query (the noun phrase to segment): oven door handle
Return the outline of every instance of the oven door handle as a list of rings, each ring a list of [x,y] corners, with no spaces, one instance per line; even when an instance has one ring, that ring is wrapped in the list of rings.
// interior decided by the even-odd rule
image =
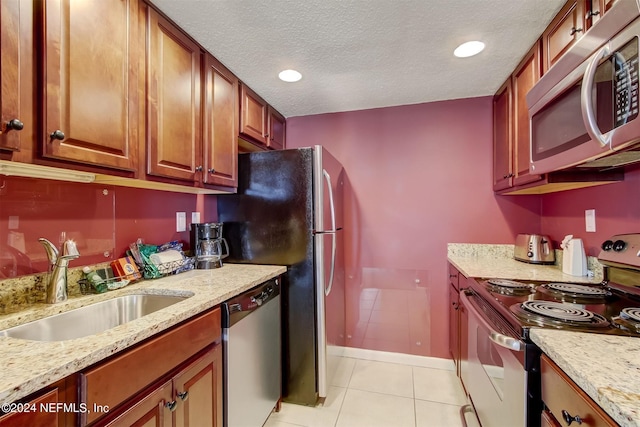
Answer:
[[[513,351],[521,352],[525,350],[525,344],[518,339],[499,333],[495,329],[482,315],[471,302],[464,291],[460,294],[462,302],[473,316],[489,331],[489,338],[498,345]]]

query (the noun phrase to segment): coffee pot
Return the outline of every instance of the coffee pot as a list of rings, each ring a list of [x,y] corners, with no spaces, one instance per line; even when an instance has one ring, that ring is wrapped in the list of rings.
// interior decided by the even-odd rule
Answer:
[[[191,247],[196,258],[195,265],[197,269],[210,269],[222,267],[223,263],[222,260],[229,255],[229,250],[226,239],[222,238],[222,223],[204,223],[202,224],[191,224]]]

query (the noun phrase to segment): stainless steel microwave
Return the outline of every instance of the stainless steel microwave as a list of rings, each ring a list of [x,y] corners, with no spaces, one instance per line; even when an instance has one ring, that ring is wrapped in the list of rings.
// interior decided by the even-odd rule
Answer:
[[[637,0],[618,0],[612,7],[589,31],[558,60],[527,94],[530,122],[530,172],[540,174],[576,167],[596,169],[606,169],[640,161],[639,70],[640,7]]]

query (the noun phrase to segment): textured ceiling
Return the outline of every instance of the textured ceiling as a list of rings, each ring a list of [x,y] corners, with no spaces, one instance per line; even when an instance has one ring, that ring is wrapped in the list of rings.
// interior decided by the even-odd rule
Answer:
[[[374,108],[489,95],[494,93],[528,50],[563,4],[563,0],[151,0],[155,5],[286,117]],[[456,46],[468,40],[483,40],[487,46],[481,54],[470,58],[455,58],[452,53]],[[278,72],[287,68],[294,68],[302,73],[303,79],[296,83],[284,83],[277,78]]]

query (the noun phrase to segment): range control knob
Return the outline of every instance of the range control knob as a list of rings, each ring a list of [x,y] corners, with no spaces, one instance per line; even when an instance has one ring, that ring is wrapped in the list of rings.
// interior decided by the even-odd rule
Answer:
[[[533,253],[534,252],[531,251],[527,252],[527,257],[531,257],[529,258],[533,257]]]
[[[614,242],[611,240],[606,240],[606,241],[602,243],[601,248],[605,251],[610,251],[613,247]]]
[[[616,240],[613,244],[613,250],[617,252],[623,251],[626,247],[626,243],[624,241],[620,240]]]

